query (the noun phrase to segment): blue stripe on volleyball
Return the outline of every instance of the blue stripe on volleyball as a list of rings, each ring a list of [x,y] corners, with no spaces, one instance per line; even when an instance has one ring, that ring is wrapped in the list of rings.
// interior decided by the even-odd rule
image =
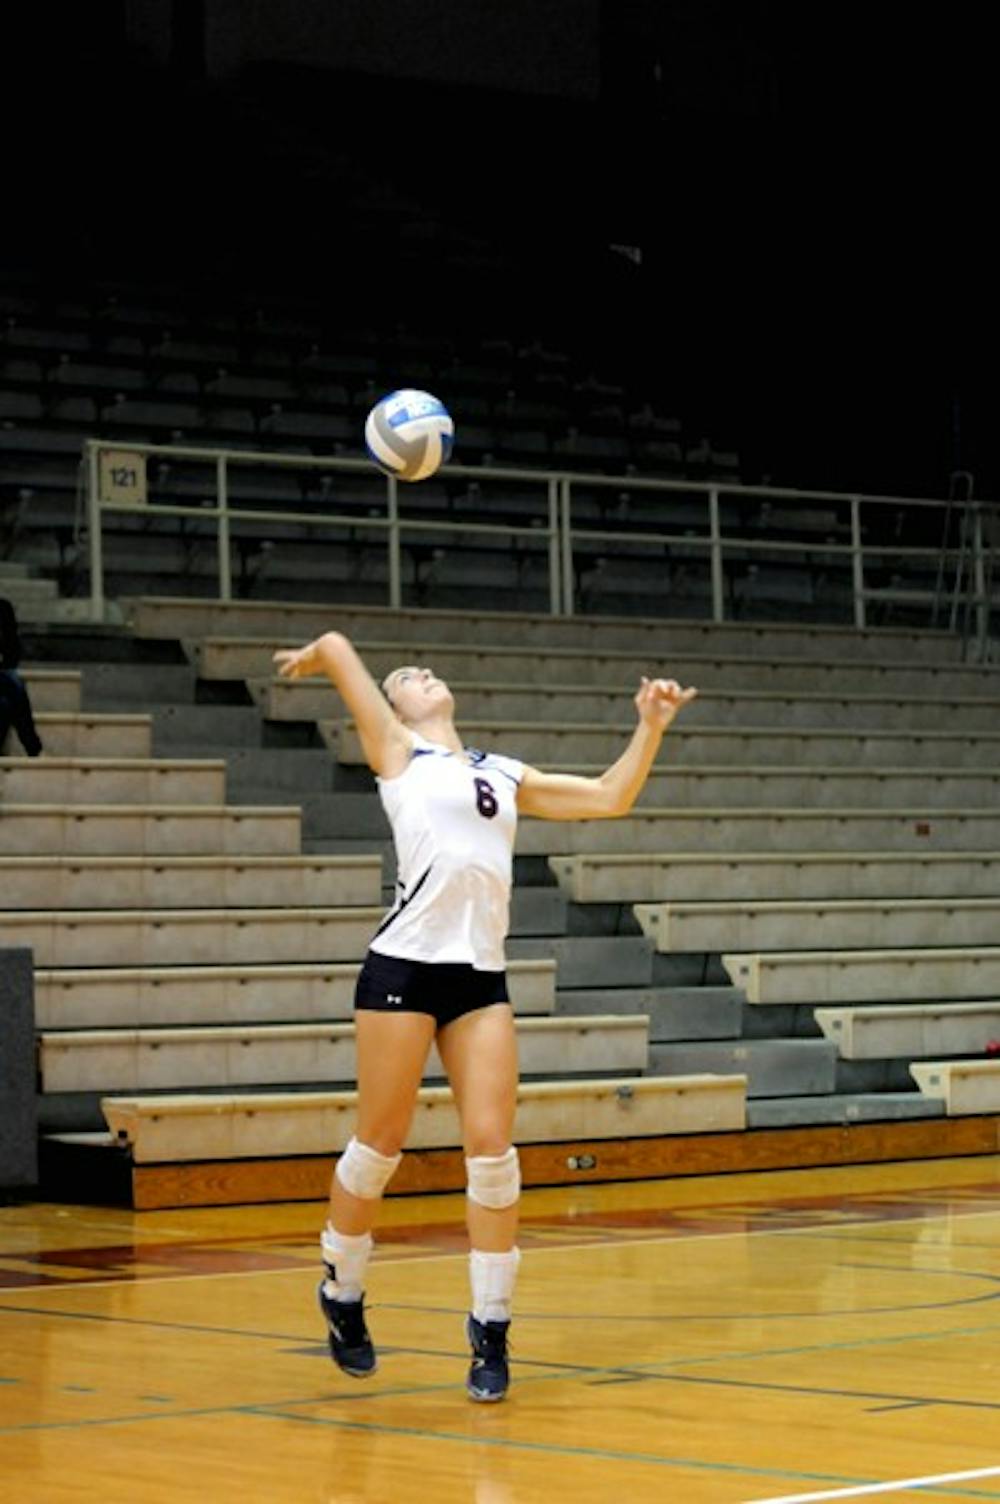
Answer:
[[[433,418],[450,418],[447,410],[437,398],[427,397],[421,399],[411,407],[404,405],[394,412],[384,414],[389,427],[395,428],[414,419]],[[392,399],[384,399],[387,404]]]

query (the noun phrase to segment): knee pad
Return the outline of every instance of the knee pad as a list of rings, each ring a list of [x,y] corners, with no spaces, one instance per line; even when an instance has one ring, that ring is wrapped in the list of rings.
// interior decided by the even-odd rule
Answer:
[[[400,1162],[402,1155],[386,1156],[352,1137],[336,1164],[335,1175],[346,1191],[360,1199],[378,1199],[382,1194],[386,1185]]]
[[[471,1201],[493,1210],[501,1210],[514,1204],[519,1198],[521,1186],[518,1151],[515,1147],[511,1147],[501,1156],[486,1156],[466,1157],[467,1195]]]

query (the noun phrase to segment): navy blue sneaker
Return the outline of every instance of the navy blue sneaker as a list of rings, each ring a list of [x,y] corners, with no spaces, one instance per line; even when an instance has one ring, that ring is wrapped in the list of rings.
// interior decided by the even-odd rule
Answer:
[[[507,1357],[507,1338],[510,1321],[489,1321],[481,1323],[471,1313],[467,1319],[466,1331],[472,1350],[472,1360],[466,1384],[468,1395],[477,1402],[497,1402],[505,1397],[509,1384],[509,1371]]]
[[[318,1289],[319,1305],[327,1324],[331,1356],[343,1372],[353,1377],[368,1377],[377,1369],[377,1357],[365,1322],[363,1298],[356,1302],[339,1301],[326,1295],[322,1281]]]

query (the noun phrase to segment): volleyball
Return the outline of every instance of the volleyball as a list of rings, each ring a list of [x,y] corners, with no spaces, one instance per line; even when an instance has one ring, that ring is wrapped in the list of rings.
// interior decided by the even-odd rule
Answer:
[[[365,425],[365,438],[368,454],[383,471],[407,482],[415,482],[431,477],[450,456],[454,434],[453,420],[441,401],[427,392],[401,388],[381,398],[369,412]]]

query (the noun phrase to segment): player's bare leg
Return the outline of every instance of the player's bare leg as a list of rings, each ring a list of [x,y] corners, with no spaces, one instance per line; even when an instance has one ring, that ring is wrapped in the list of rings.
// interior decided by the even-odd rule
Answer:
[[[345,1372],[359,1378],[375,1371],[376,1356],[364,1318],[364,1284],[372,1246],[371,1230],[384,1189],[399,1161],[434,1032],[434,1021],[429,1015],[412,1012],[387,1013],[359,1008],[356,1012],[358,1111],[355,1133],[338,1162],[331,1185],[329,1219],[321,1240],[326,1273],[319,1290],[320,1305],[328,1324],[331,1355]]]
[[[520,1187],[517,1153],[512,1144],[518,1076],[516,1035],[510,1006],[500,1003],[468,1013],[439,1031],[438,1047],[454,1093],[462,1124],[468,1183],[467,1218],[470,1240],[470,1275],[473,1305],[466,1328],[474,1356],[466,1385],[471,1398],[481,1401],[502,1400],[508,1388],[507,1341],[513,1293],[520,1256],[516,1244]]]

